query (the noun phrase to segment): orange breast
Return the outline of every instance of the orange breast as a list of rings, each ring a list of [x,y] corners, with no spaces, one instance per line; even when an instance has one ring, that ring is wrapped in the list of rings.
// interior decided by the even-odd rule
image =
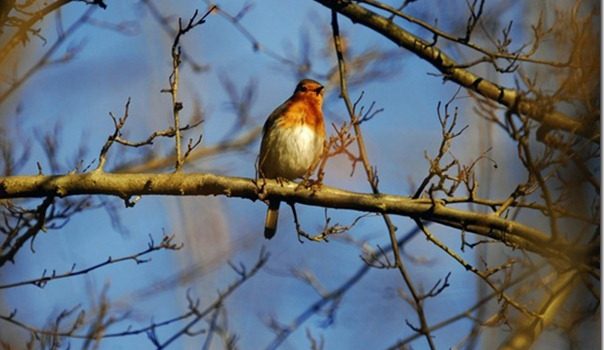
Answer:
[[[311,128],[319,135],[323,137],[325,136],[325,129],[323,115],[321,109],[321,101],[316,98],[308,96],[294,96],[290,101],[290,103],[281,120],[280,123],[283,127],[287,127],[299,125],[305,125]]]

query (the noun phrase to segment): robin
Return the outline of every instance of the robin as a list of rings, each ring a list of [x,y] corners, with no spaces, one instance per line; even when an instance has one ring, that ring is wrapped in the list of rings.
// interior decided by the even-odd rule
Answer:
[[[303,79],[297,85],[291,97],[273,111],[269,116],[263,128],[263,135],[258,162],[258,174],[260,178],[283,180],[291,180],[311,174],[318,163],[323,152],[325,136],[325,129],[322,108],[324,87],[316,81],[309,79]],[[265,222],[264,237],[269,240],[275,235],[276,231],[280,201],[270,199]]]

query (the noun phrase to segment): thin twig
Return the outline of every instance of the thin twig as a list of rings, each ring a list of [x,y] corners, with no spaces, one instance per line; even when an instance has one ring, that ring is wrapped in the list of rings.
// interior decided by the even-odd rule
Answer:
[[[172,71],[169,77],[169,82],[170,88],[167,90],[162,90],[162,92],[169,92],[171,97],[174,127],[175,133],[175,156],[176,154],[175,171],[178,172],[181,170],[184,163],[184,159],[182,154],[181,147],[180,111],[183,109],[183,104],[179,99],[180,70],[182,50],[180,44],[180,38],[196,27],[204,23],[206,18],[212,13],[217,6],[211,5],[204,15],[198,18],[199,11],[197,9],[187,23],[183,26],[182,18],[178,18],[178,29],[171,47],[172,67]]]
[[[367,258],[363,258],[363,264],[347,279],[338,287],[327,293],[321,296],[318,300],[311,304],[288,324],[287,326],[279,327],[275,337],[265,349],[270,350],[278,349],[281,344],[294,332],[298,329],[311,317],[321,312],[327,306],[331,304],[337,304],[329,308],[328,323],[333,320],[337,305],[351,288],[359,283],[372,269],[372,263],[373,263],[387,256],[392,250],[392,245],[382,249],[379,253],[373,254]],[[398,240],[396,244],[400,247],[409,241],[421,231],[416,227],[411,230]]]
[[[173,250],[178,250],[183,246],[172,243],[173,235],[171,236],[165,236],[159,244],[155,244],[152,238],[151,238],[147,248],[144,250],[128,256],[117,258],[108,257],[105,261],[89,267],[78,270],[75,270],[75,264],[73,265],[71,270],[67,272],[58,274],[53,270],[52,274],[46,276],[46,269],[40,278],[0,285],[0,289],[4,289],[27,285],[34,285],[40,288],[44,288],[48,282],[52,281],[86,274],[92,271],[108,265],[119,263],[125,261],[131,260],[139,264],[148,262],[151,259],[140,259],[144,256],[156,251],[164,249]]]
[[[377,177],[369,162],[361,130],[351,101],[348,94],[346,79],[346,68],[337,18],[337,12],[332,9],[332,27],[333,37],[338,63],[340,82],[341,97],[343,98],[355,132],[360,158],[364,167],[368,181],[374,194],[379,194],[378,183]],[[427,323],[421,300],[402,261],[397,243],[396,234],[396,230],[390,218],[387,214],[382,214],[383,218],[388,230],[396,265],[412,296],[414,301],[414,310],[416,311],[420,324],[418,332],[424,335],[430,348],[435,350],[435,347]]]

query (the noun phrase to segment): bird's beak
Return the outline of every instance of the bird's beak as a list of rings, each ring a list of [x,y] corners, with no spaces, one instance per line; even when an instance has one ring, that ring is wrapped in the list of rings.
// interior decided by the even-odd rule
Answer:
[[[317,95],[323,95],[324,91],[324,87],[323,86],[319,86],[321,87],[318,87],[315,91]]]

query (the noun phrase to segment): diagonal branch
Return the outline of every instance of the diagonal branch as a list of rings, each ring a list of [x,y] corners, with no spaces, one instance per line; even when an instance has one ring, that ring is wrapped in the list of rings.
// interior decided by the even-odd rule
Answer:
[[[12,50],[21,43],[26,43],[29,39],[28,34],[31,32],[38,32],[32,28],[34,25],[45,18],[49,14],[57,10],[63,6],[76,1],[72,0],[57,0],[50,3],[44,2],[44,7],[36,11],[32,12],[29,18],[20,22],[16,31],[6,42],[0,49],[0,63],[3,63],[7,58]],[[86,2],[88,5],[97,6],[104,9],[108,6],[101,1],[92,1],[90,2]]]
[[[347,17],[355,23],[359,23],[377,32],[386,37],[396,44],[414,53],[422,59],[428,62],[442,73],[446,79],[452,80],[456,83],[504,106],[514,111],[524,115],[538,122],[548,129],[555,129],[578,134],[588,138],[599,139],[599,130],[581,122],[563,113],[554,110],[534,100],[524,98],[519,91],[501,86],[460,67],[457,62],[433,44],[429,43],[405,30],[387,18],[349,1],[333,0],[314,0],[325,6]]]
[[[69,28],[64,31],[39,60],[20,77],[14,81],[8,89],[0,94],[0,105],[13,93],[27,81],[30,77],[43,68],[51,64],[51,58],[55,52],[59,49],[66,40],[84,24],[89,20],[92,14],[96,11],[97,7],[91,7],[83,13]],[[73,56],[67,56],[68,54],[62,59],[63,62]]]
[[[432,331],[438,330],[458,321],[465,319],[471,319],[478,323],[483,327],[487,327],[487,321],[475,320],[472,313],[489,302],[498,298],[501,292],[493,292],[479,300],[473,305],[467,309],[461,312],[435,324],[430,327]],[[533,277],[538,270],[542,269],[545,265],[543,263],[524,272],[519,276],[510,281],[505,283],[501,288],[502,292],[508,290],[522,282],[524,282],[531,277]],[[399,341],[395,344],[387,348],[387,350],[392,350],[407,349],[409,345],[408,344],[421,336],[418,334],[413,334]]]
[[[31,17],[19,25],[19,28],[0,50],[0,63],[2,63],[8,56],[11,51],[21,42],[27,42],[28,38],[28,33],[37,22],[42,20],[45,16],[72,1],[73,0],[58,0],[47,5],[43,8],[33,13]]]
[[[565,303],[571,295],[579,280],[577,271],[571,270],[560,274],[550,288],[552,295],[541,304],[540,317],[529,317],[523,322],[522,326],[515,329],[511,336],[498,348],[503,350],[526,349],[531,347],[547,327],[553,323],[555,318],[561,311]]]
[[[46,197],[42,203],[37,208],[35,212],[35,222],[21,235],[14,240],[14,242],[10,239],[6,239],[0,247],[0,268],[9,261],[14,263],[14,257],[24,244],[35,237],[39,232],[45,230],[45,226],[47,217],[47,211],[54,201],[54,196],[51,195]]]
[[[343,299],[347,292],[372,271],[372,264],[377,262],[393,249],[390,245],[378,253],[370,254],[367,258],[363,258],[364,262],[352,275],[336,288],[326,293],[311,304],[288,324],[279,330],[275,337],[265,349],[270,350],[276,349],[292,334],[297,330],[309,319],[314,315],[318,314],[323,310],[328,308],[330,304],[337,304]],[[415,237],[419,230],[416,226],[397,241],[397,246],[401,247]],[[416,336],[423,336],[416,332]],[[330,315],[327,317],[334,317],[334,315]],[[336,309],[332,310],[335,314]]]

